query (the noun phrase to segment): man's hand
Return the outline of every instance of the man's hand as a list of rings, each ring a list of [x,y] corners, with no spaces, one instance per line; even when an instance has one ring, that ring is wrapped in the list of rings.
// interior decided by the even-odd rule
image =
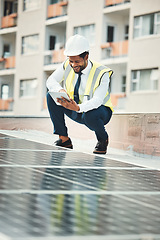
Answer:
[[[63,97],[61,98],[57,98],[57,102],[59,103],[64,107],[70,110],[77,111],[81,110],[80,109],[78,105],[74,100],[70,98],[70,101],[69,101]],[[63,89],[61,89],[60,92],[67,92]]]

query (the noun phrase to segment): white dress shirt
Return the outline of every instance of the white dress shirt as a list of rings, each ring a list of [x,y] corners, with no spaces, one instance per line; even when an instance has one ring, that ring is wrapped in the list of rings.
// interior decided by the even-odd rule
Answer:
[[[106,73],[102,76],[100,85],[97,87],[92,98],[91,96],[90,100],[89,100],[84,97],[83,102],[80,104],[78,104],[80,109],[78,112],[86,112],[90,110],[95,109],[102,105],[108,89],[110,79],[109,78],[109,73]],[[50,92],[51,91],[55,91],[57,92],[64,88],[60,85],[60,83],[62,80],[64,72],[64,68],[63,67],[64,63],[62,63],[59,68],[58,68],[51,74],[47,80],[46,85]],[[87,66],[83,71],[82,69],[81,81],[79,89],[79,96],[84,95],[85,90],[87,81],[89,76],[90,71],[92,67],[92,64],[89,60]],[[78,77],[78,74],[75,73],[75,77],[73,81],[73,85],[75,85]],[[81,96],[80,99],[81,101]]]

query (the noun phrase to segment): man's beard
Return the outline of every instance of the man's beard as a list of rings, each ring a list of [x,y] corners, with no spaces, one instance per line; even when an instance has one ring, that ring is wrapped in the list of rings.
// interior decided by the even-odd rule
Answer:
[[[76,74],[78,74],[85,69],[87,65],[86,62],[87,61],[84,61],[84,65],[82,66],[77,67],[81,69],[77,72],[74,70],[74,67],[73,69]]]

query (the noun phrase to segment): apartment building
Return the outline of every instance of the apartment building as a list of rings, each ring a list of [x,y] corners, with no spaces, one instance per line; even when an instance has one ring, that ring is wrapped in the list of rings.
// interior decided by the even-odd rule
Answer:
[[[154,5],[152,0],[61,0],[0,0],[0,109],[0,115],[44,116],[48,114],[46,107],[46,88],[45,83],[48,76],[66,59],[63,53],[66,40],[72,35],[77,33],[86,36],[90,43],[90,58],[103,64],[113,69],[114,73],[110,84],[112,101],[115,108],[115,112],[160,112],[160,83],[159,85],[160,76],[160,0],[154,0]]]

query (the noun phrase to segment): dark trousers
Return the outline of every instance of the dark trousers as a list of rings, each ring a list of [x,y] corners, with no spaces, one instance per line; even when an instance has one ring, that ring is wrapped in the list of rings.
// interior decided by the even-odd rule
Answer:
[[[65,122],[64,115],[66,115],[73,120],[81,124],[82,124],[86,125],[89,129],[95,132],[98,141],[99,140],[104,140],[108,139],[108,134],[106,131],[104,126],[110,121],[112,114],[112,110],[108,107],[102,105],[96,109],[91,110],[87,112],[79,113],[76,112],[65,108],[60,105],[57,105],[52,98],[48,92],[47,94],[47,103],[49,112],[54,128],[54,134],[57,134],[63,136],[68,136],[68,131]]]

